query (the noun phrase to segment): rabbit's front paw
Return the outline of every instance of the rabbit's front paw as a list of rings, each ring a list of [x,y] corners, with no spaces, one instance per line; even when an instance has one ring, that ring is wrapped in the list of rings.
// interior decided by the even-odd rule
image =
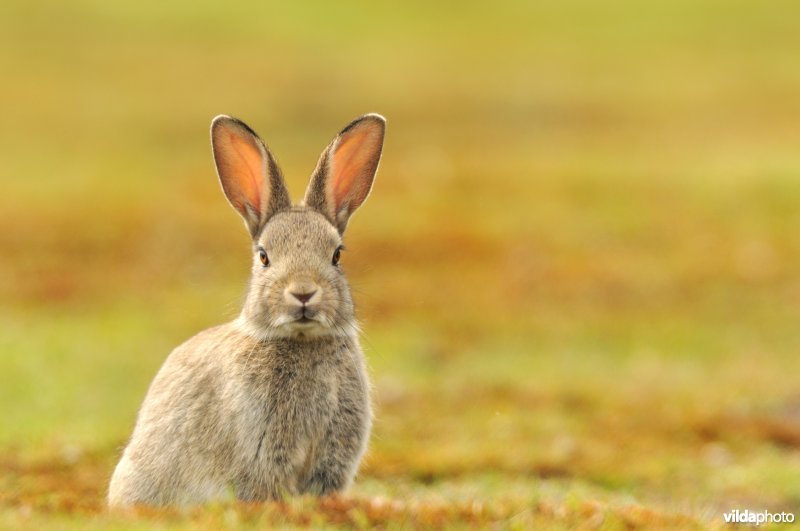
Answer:
[[[349,485],[349,479],[347,474],[343,471],[319,470],[313,473],[307,480],[304,486],[304,492],[322,496],[332,494],[343,490]]]

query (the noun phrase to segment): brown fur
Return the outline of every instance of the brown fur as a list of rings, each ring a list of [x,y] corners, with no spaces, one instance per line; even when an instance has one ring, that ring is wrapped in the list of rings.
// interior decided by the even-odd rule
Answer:
[[[220,116],[211,124],[215,160],[225,194],[243,218],[253,237],[253,272],[244,308],[237,320],[199,333],[172,352],[149,387],[130,441],[112,477],[108,499],[110,506],[192,504],[223,497],[230,491],[239,499],[254,501],[301,493],[326,494],[344,489],[351,483],[367,443],[371,422],[369,387],[349,290],[341,269],[331,261],[350,215],[369,193],[380,156],[385,121],[376,115],[367,115],[347,127],[323,153],[323,158],[334,155],[342,134],[359,127],[372,139],[355,158],[363,169],[346,164],[348,175],[342,180],[329,160],[321,162],[306,195],[315,206],[289,206],[284,199],[285,187],[273,157],[251,129],[237,120]],[[344,209],[325,203],[331,182],[348,182],[359,202]],[[236,154],[248,148],[246,168]],[[268,256],[268,267],[261,262],[261,250]],[[260,162],[251,156],[260,152]]]

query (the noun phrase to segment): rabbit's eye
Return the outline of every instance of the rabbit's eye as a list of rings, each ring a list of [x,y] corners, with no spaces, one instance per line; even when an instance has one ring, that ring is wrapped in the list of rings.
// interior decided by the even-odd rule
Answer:
[[[342,246],[338,246],[333,255],[332,261],[332,265],[337,266],[338,266],[342,249]]]
[[[269,265],[269,259],[267,254],[265,250],[263,248],[258,250],[258,252],[260,260],[263,266],[265,266],[265,267]]]

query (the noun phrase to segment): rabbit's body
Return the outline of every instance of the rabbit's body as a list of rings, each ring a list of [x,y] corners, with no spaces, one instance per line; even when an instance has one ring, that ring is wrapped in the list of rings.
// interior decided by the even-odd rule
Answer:
[[[139,413],[134,433],[113,475],[109,489],[109,502],[111,506],[193,504],[234,494],[238,499],[253,501],[305,493],[321,495],[343,490],[351,483],[367,443],[371,422],[369,386],[347,283],[338,265],[342,234],[350,214],[364,201],[374,177],[383,137],[383,119],[370,114],[347,127],[324,152],[302,206],[291,206],[271,154],[247,126],[227,117],[218,118],[212,131],[218,170],[226,195],[244,218],[254,240],[253,274],[243,310],[238,320],[198,333],[171,353],[153,381]],[[359,162],[359,150],[367,149],[367,172]],[[253,189],[252,174],[261,169],[265,175]],[[249,158],[252,147],[262,149],[260,157]],[[342,153],[348,156],[343,162],[336,158]]]
[[[152,384],[139,415],[138,425],[114,476],[109,493],[110,504],[192,504],[224,496],[231,489],[240,500],[257,500],[307,492],[322,494],[342,489],[350,482],[366,445],[370,424],[368,385],[360,350],[354,337],[310,339],[299,345],[289,337],[260,342],[240,330],[240,325],[234,322],[202,332],[177,348],[169,357]],[[170,434],[165,445],[161,434]]]

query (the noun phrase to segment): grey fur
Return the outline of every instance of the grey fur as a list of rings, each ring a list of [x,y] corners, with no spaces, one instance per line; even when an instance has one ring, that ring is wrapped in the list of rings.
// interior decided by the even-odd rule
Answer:
[[[240,500],[257,501],[304,493],[323,495],[343,490],[351,483],[367,444],[371,423],[369,386],[348,284],[341,269],[332,263],[332,257],[341,243],[341,233],[326,214],[308,206],[286,206],[283,198],[266,197],[259,213],[237,208],[251,231],[261,226],[254,236],[252,276],[243,310],[236,320],[201,332],[173,350],[151,384],[139,413],[134,432],[111,479],[107,501],[111,507],[145,505],[192,505],[234,494]],[[286,193],[273,158],[264,147],[266,192]],[[263,266],[258,252],[264,248],[269,258],[269,267]],[[223,186],[233,205],[231,190]]]

